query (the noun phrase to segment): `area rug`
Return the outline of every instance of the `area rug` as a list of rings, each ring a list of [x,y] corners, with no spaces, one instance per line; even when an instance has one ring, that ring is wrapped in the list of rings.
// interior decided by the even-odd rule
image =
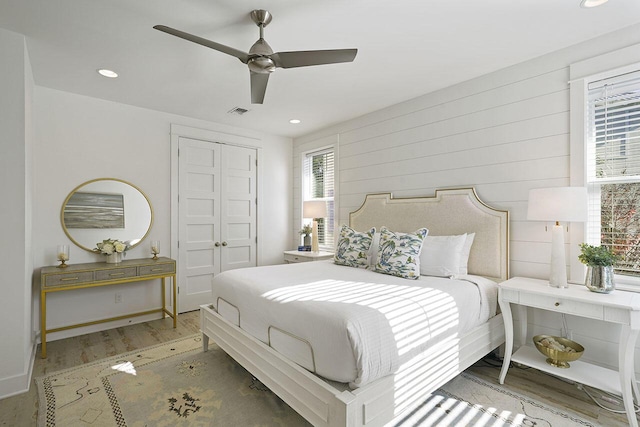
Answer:
[[[36,378],[39,396],[38,426],[46,427],[89,426],[93,427],[230,426],[238,427],[251,426],[304,426],[309,424],[267,388],[210,341],[208,352],[203,352],[200,334],[184,338]],[[416,410],[397,419],[390,425],[397,426],[550,426],[597,426],[575,415],[512,392],[464,372],[435,393]]]

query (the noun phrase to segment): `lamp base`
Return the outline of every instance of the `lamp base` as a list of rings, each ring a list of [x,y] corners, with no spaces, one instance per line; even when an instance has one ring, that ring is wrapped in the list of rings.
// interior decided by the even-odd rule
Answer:
[[[564,238],[564,234],[563,227],[559,225],[554,225],[552,231],[552,248],[550,270],[550,278],[549,282],[550,286],[560,288],[568,288]]]
[[[563,284],[558,284],[552,283],[550,280],[549,285],[550,287],[561,288],[568,288],[568,284],[562,285]]]
[[[318,222],[314,218],[313,223],[312,239],[311,250],[313,252],[319,252],[319,248],[318,229]]]

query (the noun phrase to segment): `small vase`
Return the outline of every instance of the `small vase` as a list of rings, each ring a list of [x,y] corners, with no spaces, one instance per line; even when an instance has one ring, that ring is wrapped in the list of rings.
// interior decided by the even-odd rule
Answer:
[[[585,280],[586,287],[591,291],[599,293],[610,293],[615,289],[614,274],[613,266],[587,266],[587,274]]]
[[[311,236],[309,235],[304,235],[303,241],[304,246],[311,246]]]
[[[111,254],[106,256],[106,263],[110,263],[115,264],[120,263],[122,260],[122,253],[115,252]]]

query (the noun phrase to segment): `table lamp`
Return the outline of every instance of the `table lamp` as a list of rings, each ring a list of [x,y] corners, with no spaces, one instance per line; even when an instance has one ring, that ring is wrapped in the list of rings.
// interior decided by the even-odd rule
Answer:
[[[318,230],[318,225],[317,218],[323,218],[327,216],[327,209],[325,201],[303,201],[303,218],[313,218],[312,239],[312,245],[311,249],[314,253],[319,251]]]
[[[567,274],[564,241],[564,233],[560,222],[585,222],[587,218],[587,192],[585,187],[557,187],[553,188],[531,189],[529,195],[527,219],[537,221],[555,221],[552,231],[552,246],[549,284],[554,287],[567,288]]]

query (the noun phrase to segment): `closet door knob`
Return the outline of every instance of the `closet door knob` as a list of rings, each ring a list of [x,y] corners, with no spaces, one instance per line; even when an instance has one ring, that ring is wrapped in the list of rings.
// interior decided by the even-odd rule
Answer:
[[[220,245],[220,243],[219,242],[215,242],[214,245],[215,247],[219,247]]]
[[[227,246],[227,242],[225,241],[223,241],[222,244],[222,246]]]

